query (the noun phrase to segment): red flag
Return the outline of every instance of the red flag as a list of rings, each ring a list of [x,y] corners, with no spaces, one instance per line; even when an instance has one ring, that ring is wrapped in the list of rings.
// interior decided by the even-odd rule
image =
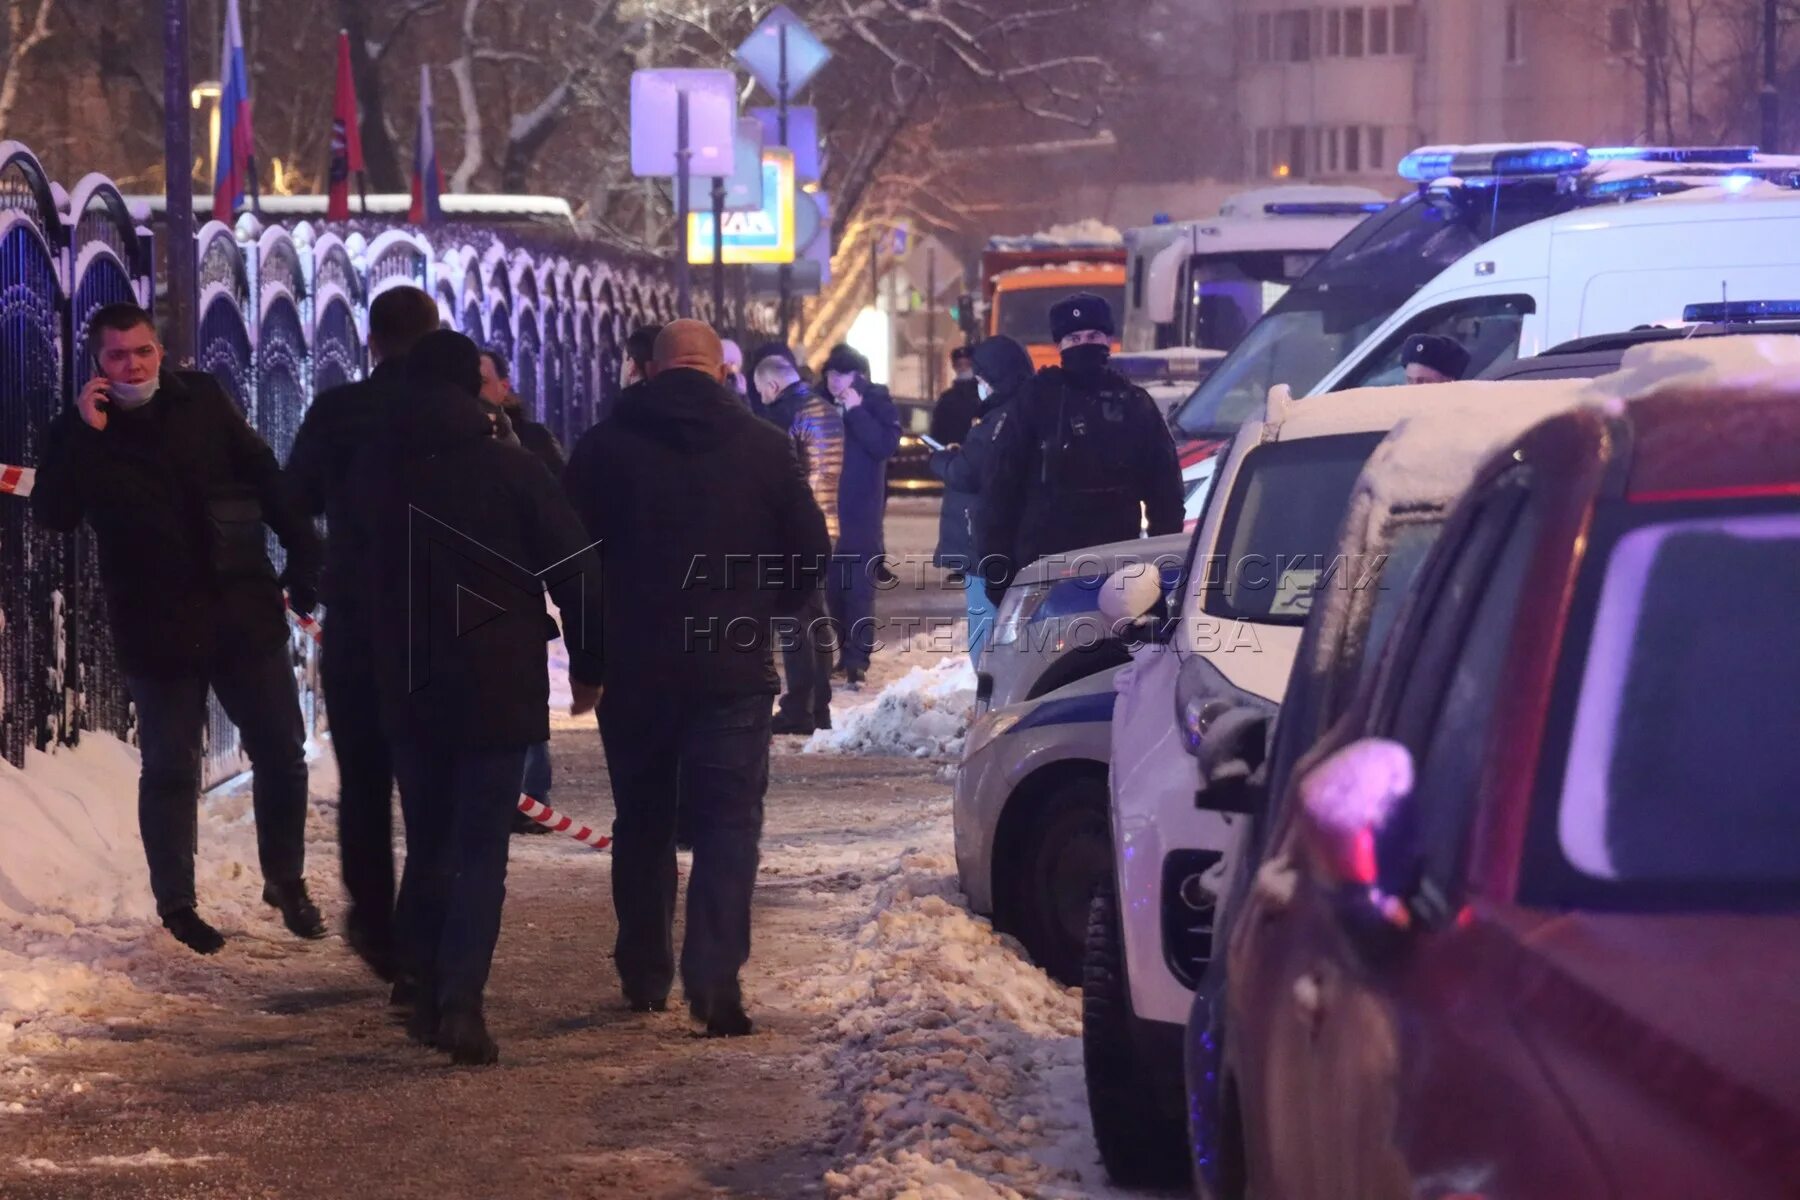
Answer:
[[[365,169],[360,137],[356,100],[350,62],[349,36],[341,31],[338,40],[336,91],[330,148],[329,177],[329,198],[326,220],[337,221],[349,220],[349,180],[352,172],[361,172]]]

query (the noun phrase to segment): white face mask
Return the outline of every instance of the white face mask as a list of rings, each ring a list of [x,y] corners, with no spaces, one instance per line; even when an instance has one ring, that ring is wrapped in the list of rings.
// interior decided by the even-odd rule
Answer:
[[[977,390],[980,401],[985,402],[992,397],[993,391],[990,385],[984,380],[977,380]]]
[[[108,382],[107,391],[112,404],[123,410],[131,410],[141,407],[152,399],[158,390],[159,380],[153,378],[141,384],[133,384],[122,382]]]

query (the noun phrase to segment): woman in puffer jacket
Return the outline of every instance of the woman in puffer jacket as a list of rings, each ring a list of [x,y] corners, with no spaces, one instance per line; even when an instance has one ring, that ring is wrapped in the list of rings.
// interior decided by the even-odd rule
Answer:
[[[934,565],[963,574],[967,600],[969,653],[977,662],[996,618],[996,609],[986,593],[975,558],[976,549],[975,528],[992,445],[1015,400],[1033,377],[1034,369],[1028,352],[1016,340],[1000,335],[979,343],[972,354],[982,404],[976,423],[963,443],[933,452],[930,462],[931,471],[946,483]]]

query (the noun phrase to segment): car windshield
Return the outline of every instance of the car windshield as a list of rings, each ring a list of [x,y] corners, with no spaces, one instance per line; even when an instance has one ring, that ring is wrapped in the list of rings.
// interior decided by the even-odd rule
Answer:
[[[1355,482],[1369,456],[1386,435],[1384,431],[1311,438],[1259,446],[1245,456],[1223,518],[1218,554],[1205,565],[1206,612],[1217,617],[1270,624],[1304,624],[1316,589],[1330,579],[1343,586],[1353,586],[1355,573],[1331,562],[1331,555]]]
[[[1000,291],[996,295],[996,332],[1027,345],[1050,344],[1050,310],[1059,300],[1083,292],[1095,294],[1105,300],[1116,315],[1124,312],[1125,287],[1121,284],[1068,284]]]
[[[1793,598],[1800,595],[1800,511],[1764,512],[1642,522],[1619,537],[1610,553],[1580,661],[1572,728],[1556,803],[1554,840],[1576,900],[1606,905],[1672,907],[1772,902],[1788,908],[1800,902],[1800,804],[1795,803],[1800,761],[1800,639],[1794,636]]]
[[[1449,265],[1488,240],[1521,225],[1571,208],[1580,202],[1579,192],[1558,186],[1556,179],[1531,178],[1505,182],[1501,186],[1436,189],[1408,195],[1358,226],[1314,264],[1179,407],[1173,422],[1186,438],[1203,438],[1231,431],[1259,409],[1272,385],[1287,383],[1297,397],[1308,392],[1417,291]]]

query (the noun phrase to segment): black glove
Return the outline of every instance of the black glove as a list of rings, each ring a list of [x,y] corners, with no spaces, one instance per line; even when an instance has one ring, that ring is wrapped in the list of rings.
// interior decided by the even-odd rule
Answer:
[[[318,608],[319,598],[316,586],[292,579],[288,574],[284,573],[281,582],[286,591],[289,605],[295,613],[301,616],[309,616]]]

